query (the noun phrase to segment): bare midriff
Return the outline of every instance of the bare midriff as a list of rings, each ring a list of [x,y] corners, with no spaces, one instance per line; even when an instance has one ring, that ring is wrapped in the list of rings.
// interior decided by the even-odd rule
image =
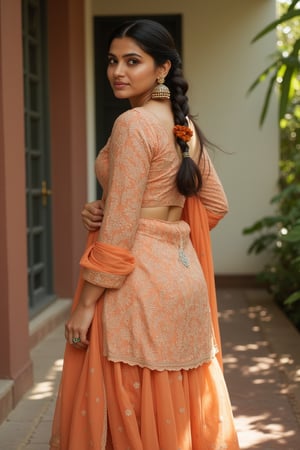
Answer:
[[[181,218],[182,212],[182,208],[178,206],[158,206],[156,207],[145,207],[141,208],[141,212],[140,216],[141,218],[162,220],[173,222],[179,221]]]

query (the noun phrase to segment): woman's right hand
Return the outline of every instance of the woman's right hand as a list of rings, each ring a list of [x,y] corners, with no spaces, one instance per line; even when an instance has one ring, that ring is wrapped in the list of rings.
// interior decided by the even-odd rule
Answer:
[[[95,200],[97,201],[90,202],[85,204],[83,209],[81,213],[82,221],[85,228],[89,231],[95,231],[100,228],[103,218],[104,203],[103,200]]]

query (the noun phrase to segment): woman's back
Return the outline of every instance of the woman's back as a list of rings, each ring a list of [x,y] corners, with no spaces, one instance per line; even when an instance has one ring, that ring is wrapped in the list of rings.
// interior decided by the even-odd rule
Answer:
[[[159,117],[150,109],[143,107],[130,110],[124,113],[117,120],[108,143],[100,153],[96,162],[96,173],[104,192],[103,196],[105,201],[120,195],[124,188],[122,181],[129,182],[130,195],[125,202],[135,203],[142,195],[141,208],[138,212],[140,217],[176,221],[180,219],[185,198],[178,190],[176,186],[176,175],[181,162],[181,153],[177,150],[173,132],[173,124],[166,121],[162,124]],[[126,208],[124,198],[120,201],[119,208]],[[118,179],[114,179],[114,173],[119,174]],[[109,182],[109,198],[107,198]]]

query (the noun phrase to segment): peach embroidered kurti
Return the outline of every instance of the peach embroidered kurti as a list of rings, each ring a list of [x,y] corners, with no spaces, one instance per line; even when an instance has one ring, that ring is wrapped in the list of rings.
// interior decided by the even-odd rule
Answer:
[[[82,271],[74,301],[75,307],[84,280],[106,288],[103,298],[99,299],[95,316],[90,329],[90,345],[86,352],[80,351],[67,344],[62,380],[54,418],[51,448],[63,450],[109,449],[122,450],[238,450],[238,446],[228,395],[220,365],[215,356],[220,346],[209,237],[209,228],[215,225],[227,211],[227,201],[220,182],[206,152],[200,162],[203,182],[200,198],[186,199],[176,190],[175,178],[180,162],[174,143],[154,115],[141,108],[135,108],[121,115],[116,121],[109,141],[97,158],[96,172],[104,191],[105,208],[103,221],[97,243],[97,233],[90,234],[86,251],[81,261]],[[158,220],[140,219],[140,209],[145,206],[184,206],[183,220],[174,223]]]

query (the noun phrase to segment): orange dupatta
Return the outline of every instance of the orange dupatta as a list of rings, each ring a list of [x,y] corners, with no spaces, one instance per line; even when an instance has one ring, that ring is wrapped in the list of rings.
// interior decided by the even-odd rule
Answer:
[[[212,323],[216,341],[219,351],[216,356],[221,368],[223,369],[221,343],[220,333],[218,319],[218,314],[214,274],[214,270],[211,246],[210,231],[218,222],[223,216],[219,216],[207,210],[202,203],[199,197],[193,196],[186,199],[184,208],[183,210],[182,219],[188,223],[191,229],[190,237],[200,262],[207,285],[210,305]]]
[[[98,300],[95,313],[89,332],[89,346],[86,352],[75,348],[67,343],[64,356],[64,367],[52,428],[52,436],[50,442],[50,449],[71,450],[90,450],[93,442],[100,443],[101,449],[105,448],[107,429],[107,411],[102,362],[102,357],[99,351],[102,347],[101,322],[103,302]],[[132,271],[134,267],[134,259],[125,250],[103,245],[96,242],[98,231],[88,234],[86,250],[81,260],[82,267],[72,306],[72,311],[76,306],[80,298],[84,282],[83,274],[85,270],[103,270],[112,271],[121,278]],[[101,262],[97,260],[97,254],[102,251],[103,255]],[[108,258],[109,251],[115,251],[113,257]],[[82,418],[87,418],[83,428]],[[124,256],[124,264],[120,263]],[[96,251],[91,253],[92,248]]]

